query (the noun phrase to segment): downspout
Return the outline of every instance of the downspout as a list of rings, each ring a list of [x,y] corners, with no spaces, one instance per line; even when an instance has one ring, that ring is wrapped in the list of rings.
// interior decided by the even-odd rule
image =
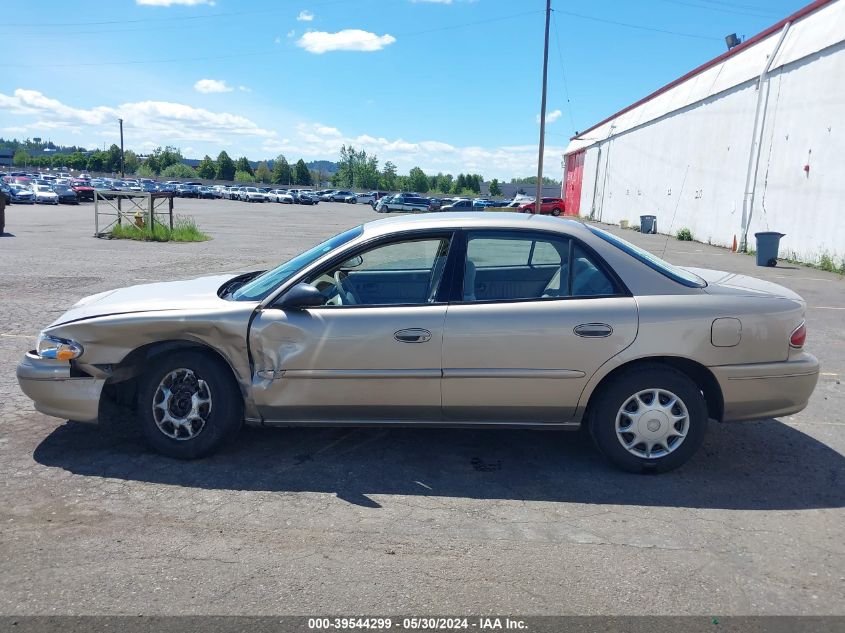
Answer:
[[[739,252],[747,252],[747,240],[753,212],[760,155],[760,146],[765,125],[765,121],[767,98],[764,102],[763,89],[765,83],[767,96],[768,94],[767,80],[769,71],[791,25],[791,22],[785,23],[773,50],[769,56],[762,72],[759,77],[757,87],[758,95],[752,132],[752,136],[744,191],[742,217],[742,232],[739,247]]]

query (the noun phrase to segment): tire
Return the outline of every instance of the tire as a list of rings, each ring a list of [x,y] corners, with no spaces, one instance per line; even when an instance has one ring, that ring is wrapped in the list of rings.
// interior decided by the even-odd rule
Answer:
[[[559,208],[556,207],[552,209],[551,214],[552,215],[556,217],[561,215],[562,210]]]
[[[693,456],[703,441],[706,431],[708,416],[706,402],[698,386],[682,372],[663,365],[651,364],[634,367],[621,373],[591,398],[596,404],[590,415],[589,426],[592,437],[598,449],[613,465],[630,472],[666,472],[681,466]],[[649,449],[645,442],[636,443],[643,433],[647,434],[646,442],[661,436],[663,444]],[[643,418],[628,415],[628,410],[635,414],[644,406]],[[679,404],[666,408],[671,400],[670,396],[675,396]],[[656,407],[652,394],[656,391],[660,396]],[[634,428],[637,433],[625,433],[626,428]],[[653,413],[653,418],[643,419],[648,412]],[[684,418],[673,422],[669,416]],[[649,451],[658,453],[651,456],[643,455]],[[623,441],[627,442],[631,448],[623,447]],[[677,432],[684,432],[684,437],[678,437]]]
[[[154,360],[151,367],[141,378],[138,391],[137,416],[141,431],[149,445],[157,451],[170,457],[187,460],[199,458],[211,454],[232,440],[243,424],[243,404],[240,392],[228,366],[221,360],[210,355],[194,351],[181,351],[167,354]],[[182,400],[177,399],[178,391],[163,399],[163,390],[172,389],[182,384]],[[178,426],[168,421],[168,417],[187,422]],[[208,404],[197,405],[194,398],[208,400]],[[170,404],[166,409],[164,404],[168,399]],[[190,417],[195,411],[197,417]],[[190,395],[190,402],[185,399]]]

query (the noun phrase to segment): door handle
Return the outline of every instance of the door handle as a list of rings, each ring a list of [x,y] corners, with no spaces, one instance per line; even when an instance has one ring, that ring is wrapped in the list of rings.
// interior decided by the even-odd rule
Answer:
[[[395,332],[394,337],[397,341],[407,343],[421,343],[429,341],[431,338],[431,332],[425,329],[419,328],[411,328],[407,329],[403,329]]]
[[[612,327],[610,325],[602,323],[588,323],[576,326],[573,331],[577,336],[586,337],[592,337],[596,338],[601,337],[607,337],[611,335],[613,331]]]

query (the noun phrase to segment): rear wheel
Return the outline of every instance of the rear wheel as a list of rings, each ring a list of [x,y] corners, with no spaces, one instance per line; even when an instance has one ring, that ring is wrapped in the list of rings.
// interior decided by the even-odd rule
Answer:
[[[240,393],[231,372],[222,360],[199,352],[183,351],[165,355],[155,361],[152,367],[142,377],[138,392],[138,417],[142,432],[150,445],[162,454],[181,459],[195,459],[212,453],[235,437],[243,422],[243,408]]]
[[[705,434],[708,416],[706,403],[698,386],[684,374],[671,368],[659,365],[646,365],[628,370],[618,376],[598,394],[589,424],[592,436],[598,448],[614,465],[631,472],[665,472],[678,467],[690,459],[700,446]]]

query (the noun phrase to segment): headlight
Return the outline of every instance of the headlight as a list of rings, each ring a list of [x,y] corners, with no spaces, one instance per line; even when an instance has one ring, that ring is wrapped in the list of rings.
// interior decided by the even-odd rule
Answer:
[[[66,361],[78,358],[83,352],[83,348],[80,344],[73,341],[52,336],[41,333],[38,338],[36,350],[39,357],[45,359],[54,359]]]

